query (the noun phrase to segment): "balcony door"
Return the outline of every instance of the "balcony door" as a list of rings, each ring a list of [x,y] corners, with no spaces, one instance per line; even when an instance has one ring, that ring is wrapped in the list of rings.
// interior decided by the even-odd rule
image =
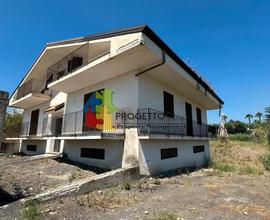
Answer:
[[[192,105],[188,103],[185,103],[186,117],[186,122],[187,136],[193,136],[193,126],[192,121],[193,123],[192,114]]]
[[[63,117],[57,117],[55,120],[55,136],[61,136],[62,132]]]
[[[31,114],[31,119],[30,124],[29,135],[35,135],[37,134],[38,124],[39,113],[39,109],[32,111]]]

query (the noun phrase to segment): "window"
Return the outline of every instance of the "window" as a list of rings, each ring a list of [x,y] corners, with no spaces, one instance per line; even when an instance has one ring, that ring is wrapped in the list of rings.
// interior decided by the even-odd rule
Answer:
[[[167,148],[165,149],[161,149],[161,160],[170,158],[177,157],[178,155],[177,148]]]
[[[37,151],[37,146],[35,145],[27,145],[27,146],[26,150],[29,151]]]
[[[170,95],[172,94],[166,92],[166,91],[163,92],[164,100],[164,113],[166,116],[173,117],[174,115],[174,99],[173,95]]]
[[[200,108],[196,108],[197,119],[197,123],[200,124],[202,124],[202,120],[201,109]]]
[[[193,153],[205,152],[204,151],[204,145],[200,145],[196,146],[193,146]]]
[[[81,148],[81,157],[90,158],[96,159],[100,159],[104,160],[105,158],[105,149],[91,148]]]

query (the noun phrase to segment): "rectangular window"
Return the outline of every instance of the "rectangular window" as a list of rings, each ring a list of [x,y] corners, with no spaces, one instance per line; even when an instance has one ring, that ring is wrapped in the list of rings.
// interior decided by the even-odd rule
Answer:
[[[177,157],[178,155],[177,148],[167,148],[165,149],[161,149],[161,160],[170,158]]]
[[[205,150],[204,147],[205,149],[204,145],[199,145],[197,146],[193,146],[193,153],[205,152],[203,151]]]
[[[37,151],[37,146],[35,145],[27,145],[27,146],[26,150],[29,151]]]
[[[173,95],[165,91],[163,92],[164,100],[164,113],[166,116],[173,117],[174,115],[174,99]]]
[[[196,108],[197,119],[197,123],[200,124],[202,124],[202,120],[201,109],[200,108]]]
[[[96,159],[100,159],[104,160],[105,158],[105,149],[93,148],[81,148],[81,157],[90,158]]]

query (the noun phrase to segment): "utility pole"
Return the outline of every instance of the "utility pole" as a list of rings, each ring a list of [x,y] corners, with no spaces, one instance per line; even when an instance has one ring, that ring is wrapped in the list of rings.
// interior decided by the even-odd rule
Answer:
[[[0,90],[0,147],[1,149],[1,145],[3,137],[3,130],[5,117],[6,113],[6,109],[8,105],[8,103],[9,93],[4,91]]]

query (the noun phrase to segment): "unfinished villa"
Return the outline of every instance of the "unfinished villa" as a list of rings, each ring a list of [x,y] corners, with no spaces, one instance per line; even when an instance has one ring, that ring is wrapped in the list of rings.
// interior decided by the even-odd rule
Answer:
[[[202,166],[209,157],[209,144],[207,120],[207,110],[219,109],[224,103],[209,85],[194,71],[175,54],[148,26],[138,26],[125,29],[55,42],[48,43],[34,62],[11,96],[9,102],[9,107],[23,109],[23,122],[20,137],[9,137],[10,140],[16,138],[20,144],[20,152],[30,155],[57,153],[65,155],[68,159],[89,165],[109,169],[139,165],[141,175],[150,175],[178,168]]]

